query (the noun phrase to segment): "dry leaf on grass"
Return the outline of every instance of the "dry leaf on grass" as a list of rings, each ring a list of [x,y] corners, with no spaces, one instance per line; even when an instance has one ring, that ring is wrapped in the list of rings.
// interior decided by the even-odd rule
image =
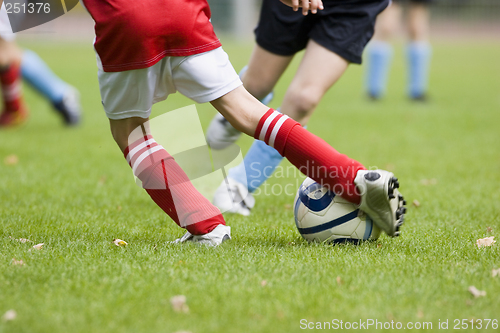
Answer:
[[[120,239],[114,239],[113,242],[116,246],[125,246],[129,244],[125,241]]]
[[[419,182],[423,185],[426,186],[432,185],[436,185],[437,183],[437,179],[433,178],[431,179],[423,179]]]
[[[487,227],[486,229],[487,233],[492,233],[493,229],[491,227]]]
[[[486,291],[483,291],[479,290],[474,286],[470,286],[468,289],[468,290],[473,296],[477,298],[477,297],[486,296]]]
[[[21,243],[33,242],[31,240],[23,238],[15,239],[13,239],[10,235],[9,238],[10,238]]]
[[[182,295],[175,295],[177,296],[173,296],[170,300],[171,305],[174,311],[177,312],[187,313],[189,312],[189,308],[187,304],[186,303],[186,296]]]
[[[336,281],[338,285],[342,285],[343,283],[343,282],[340,276],[337,276],[336,279]]]
[[[11,155],[6,156],[4,160],[4,164],[10,166],[18,164],[19,160],[19,158],[17,157],[18,156],[13,154]]]
[[[496,269],[492,269],[492,277],[500,276],[500,268]]]
[[[422,310],[418,310],[417,315],[418,318],[420,319],[424,318],[424,314]]]
[[[266,280],[262,280],[261,282],[261,286],[264,287],[267,285],[267,281]]]
[[[417,208],[421,206],[420,202],[419,201],[415,199],[415,201],[414,199],[412,203],[413,205],[413,206],[417,207]]]
[[[12,264],[14,265],[18,265],[20,266],[24,265],[24,264],[23,260],[16,260],[14,257],[12,260]]]
[[[488,237],[481,239],[479,239],[476,241],[476,245],[479,247],[486,246],[492,246],[496,241],[494,240],[494,236],[490,236],[492,237]]]
[[[3,320],[6,321],[10,321],[16,319],[17,315],[16,311],[12,309],[10,310],[8,310],[2,317]]]
[[[39,250],[41,250],[44,244],[45,243],[40,243],[35,245],[34,245],[32,249]],[[30,250],[31,252],[31,249]]]

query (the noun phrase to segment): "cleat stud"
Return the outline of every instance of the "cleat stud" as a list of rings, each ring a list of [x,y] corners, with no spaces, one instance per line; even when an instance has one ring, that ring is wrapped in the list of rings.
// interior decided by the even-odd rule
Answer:
[[[406,200],[403,200],[403,205],[404,207],[407,203]]]

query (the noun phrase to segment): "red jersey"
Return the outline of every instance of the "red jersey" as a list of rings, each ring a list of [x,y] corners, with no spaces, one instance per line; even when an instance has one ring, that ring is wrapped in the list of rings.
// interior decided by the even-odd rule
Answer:
[[[221,46],[220,42],[214,32],[210,19],[211,15],[207,0],[82,0],[85,6],[94,20],[96,37],[95,44],[95,49],[101,60],[104,72],[116,72],[150,67],[166,56],[187,56],[209,51]]]

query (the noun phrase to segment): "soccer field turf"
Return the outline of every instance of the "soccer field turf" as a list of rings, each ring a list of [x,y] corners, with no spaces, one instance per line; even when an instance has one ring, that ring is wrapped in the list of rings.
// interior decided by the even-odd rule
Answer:
[[[293,222],[292,195],[259,195],[251,217],[226,216],[234,238],[217,248],[166,244],[184,233],[133,182],[131,171],[111,137],[99,96],[94,55],[91,44],[29,44],[64,78],[80,89],[85,112],[82,126],[72,129],[64,128],[47,103],[27,87],[25,91],[32,118],[21,128],[0,130],[0,316],[12,308],[18,315],[13,321],[0,320],[0,332],[298,332],[324,322],[390,322],[429,328],[438,329],[438,324],[448,321],[448,329],[483,326],[480,331],[491,331],[500,318],[500,276],[492,277],[492,269],[500,268],[500,245],[478,248],[475,240],[500,233],[500,44],[491,42],[435,42],[429,103],[411,103],[405,96],[405,67],[401,47],[396,53],[387,98],[373,104],[362,94],[362,68],[354,65],[322,101],[307,128],[341,151],[369,166],[390,169],[398,176],[410,209],[400,238],[382,236],[378,241],[355,245],[307,244],[299,235]],[[225,47],[236,69],[242,67],[248,59],[252,45],[226,41]],[[153,116],[193,103],[178,94],[154,107]],[[303,178],[283,173],[269,180],[267,190],[277,192],[279,185],[300,184]],[[279,83],[272,106],[278,107],[297,61]],[[185,294],[189,312],[175,312],[171,305],[171,297]],[[215,112],[209,104],[197,106],[204,127]],[[486,291],[486,296],[475,298],[467,291],[470,286]],[[126,248],[118,248],[110,242],[117,237],[130,243]],[[245,152],[252,141],[248,137],[238,141]],[[29,250],[37,243],[44,243],[42,250]],[[18,238],[27,238],[33,242],[19,243]],[[24,265],[15,265],[13,259],[24,261]]]

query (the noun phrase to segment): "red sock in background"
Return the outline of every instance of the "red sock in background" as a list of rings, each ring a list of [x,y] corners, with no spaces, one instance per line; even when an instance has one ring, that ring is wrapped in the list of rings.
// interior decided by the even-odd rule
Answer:
[[[22,104],[22,92],[20,72],[20,64],[14,63],[0,71],[0,82],[3,96],[5,111],[10,112],[18,111]]]
[[[264,141],[269,145],[275,148],[281,155],[285,157],[303,173],[347,200],[358,205],[361,199],[354,182],[357,172],[366,168],[362,164],[338,152],[323,140],[304,129],[298,122],[272,109],[270,109],[260,120],[254,136],[257,139]]]
[[[158,145],[150,134],[133,143],[125,149],[124,154],[134,173],[142,182],[142,186],[152,198],[154,202],[180,226],[188,230],[191,234],[198,235],[205,234],[211,231],[219,224],[226,224],[219,210],[197,191],[190,181],[187,175],[161,145]]]

